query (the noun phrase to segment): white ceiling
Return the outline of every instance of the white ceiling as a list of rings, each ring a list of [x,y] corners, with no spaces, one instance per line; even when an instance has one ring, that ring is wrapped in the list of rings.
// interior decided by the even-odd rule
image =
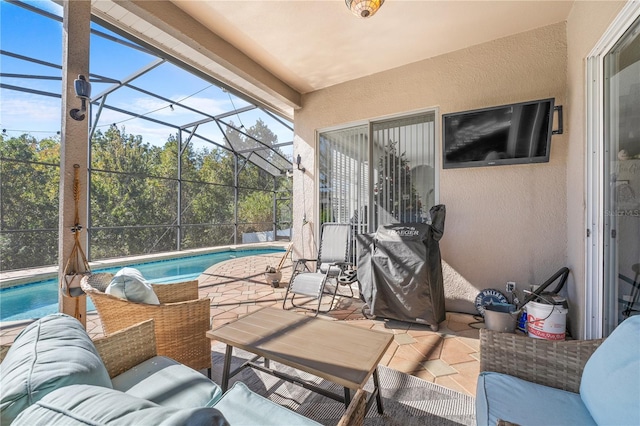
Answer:
[[[343,0],[238,0],[232,1],[172,0],[174,4],[300,93],[305,93],[471,46],[566,20],[574,0],[546,1],[475,1],[387,0],[375,16],[363,20],[351,14]]]

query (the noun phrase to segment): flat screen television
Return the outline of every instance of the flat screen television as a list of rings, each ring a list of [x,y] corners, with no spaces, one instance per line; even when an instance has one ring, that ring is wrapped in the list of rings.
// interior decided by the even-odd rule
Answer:
[[[456,168],[549,162],[550,144],[553,129],[554,98],[551,98],[447,114],[443,114],[443,169]]]

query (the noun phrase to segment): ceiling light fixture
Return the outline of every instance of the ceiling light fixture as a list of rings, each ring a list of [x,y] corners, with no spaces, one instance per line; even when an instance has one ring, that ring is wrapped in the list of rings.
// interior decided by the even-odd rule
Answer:
[[[345,0],[346,6],[350,9],[352,13],[362,18],[367,18],[373,16],[382,5],[384,2],[384,0]]]

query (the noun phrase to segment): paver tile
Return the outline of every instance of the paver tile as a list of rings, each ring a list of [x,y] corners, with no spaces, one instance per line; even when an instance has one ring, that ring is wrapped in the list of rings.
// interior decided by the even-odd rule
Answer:
[[[457,313],[447,313],[447,319],[441,323],[439,331],[434,332],[426,325],[390,320],[365,318],[362,312],[363,302],[357,297],[351,298],[347,288],[341,288],[330,312],[316,317],[325,320],[343,320],[354,326],[376,330],[394,335],[394,339],[379,363],[470,395],[475,395],[475,386],[479,372],[479,330],[482,326],[473,315]],[[248,262],[246,258],[233,259],[211,266],[200,278],[200,296],[210,298],[212,323],[214,328],[232,321],[241,316],[267,306],[281,308],[291,274],[291,261],[287,260],[283,269],[283,279],[277,289],[264,282],[263,271],[267,265],[277,265],[282,257],[278,253],[252,257]],[[9,344],[28,322],[22,322],[20,326],[0,324],[0,343]],[[99,317],[95,312],[88,312],[87,317],[87,329],[92,338],[101,337],[103,332]],[[292,308],[289,299],[285,307],[303,315],[314,317],[314,313],[303,309]],[[323,300],[323,308],[329,308],[328,300]],[[296,298],[298,304],[304,302],[305,298]],[[315,307],[314,302],[308,305]]]

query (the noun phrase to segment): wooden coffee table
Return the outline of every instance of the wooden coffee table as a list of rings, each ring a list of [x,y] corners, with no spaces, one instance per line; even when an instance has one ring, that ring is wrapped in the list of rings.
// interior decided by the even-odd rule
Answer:
[[[223,369],[222,386],[223,391],[227,391],[229,379],[242,369],[248,366],[294,383],[330,398],[344,403],[348,406],[351,399],[351,391],[361,389],[373,374],[374,390],[367,403],[367,409],[375,396],[379,414],[383,412],[382,401],[380,395],[377,368],[379,362],[393,339],[393,334],[370,330],[343,323],[311,317],[288,311],[268,307],[249,314],[206,333],[210,339],[220,341],[227,344]],[[344,387],[344,396],[333,393],[285,373],[269,368],[269,359],[338,384]],[[256,357],[230,372],[233,347],[253,353]],[[256,364],[258,358],[264,358],[264,364]]]

